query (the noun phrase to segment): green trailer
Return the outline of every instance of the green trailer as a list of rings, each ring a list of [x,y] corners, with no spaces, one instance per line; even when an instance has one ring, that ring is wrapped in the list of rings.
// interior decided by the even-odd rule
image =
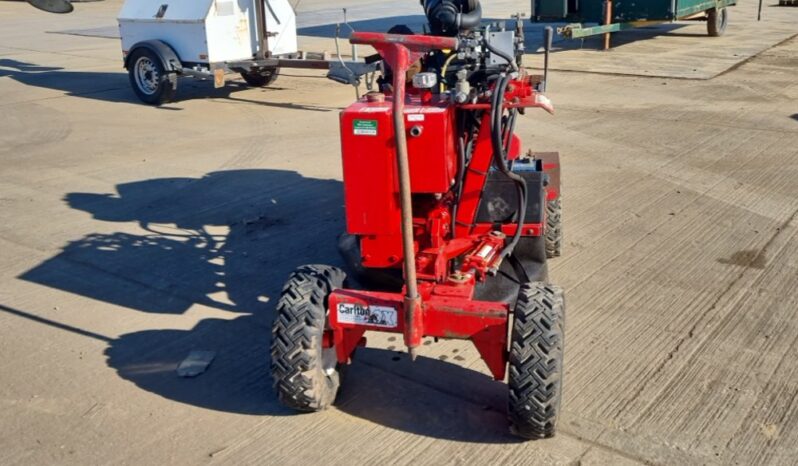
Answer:
[[[706,20],[709,36],[719,36],[723,34],[728,22],[728,7],[736,5],[737,0],[532,0],[532,21],[569,21],[566,26],[558,28],[558,33],[568,38],[581,38],[605,34],[607,47],[610,33],[661,23],[684,20]],[[597,23],[597,26],[585,27],[584,23]]]

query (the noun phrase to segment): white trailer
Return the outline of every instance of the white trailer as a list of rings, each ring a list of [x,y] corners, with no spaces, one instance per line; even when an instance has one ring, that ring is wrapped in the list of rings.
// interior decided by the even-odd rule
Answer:
[[[128,55],[138,43],[156,38],[169,44],[184,63],[195,63],[208,67],[230,61],[250,59],[259,52],[258,35],[258,23],[253,1],[222,0],[127,0],[118,15],[118,20],[122,42],[123,54]],[[264,0],[266,17],[266,28],[272,36],[268,42],[268,51],[272,56],[297,53],[296,17],[288,0]]]
[[[362,75],[375,70],[376,66],[363,63],[310,59],[306,55],[298,56],[296,15],[288,0],[126,0],[118,17],[125,67],[128,71],[131,84],[138,97],[146,103],[157,105],[173,99],[179,75],[213,79],[216,87],[224,86],[225,71],[239,72],[250,86],[266,86],[275,80],[281,67],[329,69],[328,77],[337,81],[356,85]]]

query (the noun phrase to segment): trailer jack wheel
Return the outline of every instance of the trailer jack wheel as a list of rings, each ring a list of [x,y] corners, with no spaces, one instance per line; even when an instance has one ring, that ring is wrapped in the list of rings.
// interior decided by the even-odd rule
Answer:
[[[554,436],[561,399],[563,367],[565,302],[562,288],[540,282],[530,282],[521,287],[513,316],[512,336],[509,360],[509,401],[508,412],[512,434],[528,439],[542,439]]]
[[[256,87],[263,87],[272,84],[277,78],[279,74],[279,70],[278,66],[273,68],[268,68],[257,70],[253,70],[242,72],[241,75],[244,80],[249,86]]]
[[[145,103],[152,105],[159,105],[173,100],[176,89],[174,72],[165,69],[160,58],[155,52],[145,48],[138,48],[132,54],[129,60],[128,74],[131,85],[138,98]]]
[[[272,359],[271,366],[274,388],[281,404],[300,411],[318,411],[328,408],[334,401],[341,383],[343,365],[338,364],[334,347],[323,348],[323,336],[327,326],[327,301],[332,290],[343,287],[346,274],[336,267],[320,265],[308,265],[297,268],[283,288],[277,307],[272,331],[271,354]]]
[[[726,29],[728,22],[728,9],[724,7],[718,9],[714,8],[707,11],[707,23],[708,35],[712,37],[717,37],[723,35]]]

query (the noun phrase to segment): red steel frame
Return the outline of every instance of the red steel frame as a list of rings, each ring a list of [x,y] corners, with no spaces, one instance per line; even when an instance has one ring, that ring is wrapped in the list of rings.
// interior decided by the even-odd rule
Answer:
[[[465,178],[454,230],[450,231],[451,196],[445,196],[422,217],[413,217],[413,230],[406,233],[403,251],[412,266],[405,265],[406,283],[402,293],[398,293],[337,289],[329,297],[329,330],[325,333],[324,347],[334,346],[339,363],[346,363],[357,346],[365,343],[363,336],[366,330],[401,333],[410,351],[420,345],[422,337],[471,339],[496,380],[504,379],[507,368],[509,307],[508,303],[473,300],[476,283],[486,279],[489,270],[498,267],[498,257],[507,237],[516,233],[517,225],[503,225],[501,232],[494,232],[491,224],[473,224],[492,159],[490,115],[485,111]],[[403,112],[405,74],[410,65],[430,50],[456,49],[457,39],[448,37],[395,35],[375,33],[353,33],[351,43],[373,45],[394,72],[393,110]],[[339,321],[337,309],[340,304],[355,305],[363,308],[384,306],[397,310],[397,320],[394,326],[349,323]],[[552,112],[549,101],[535,92],[531,78],[520,78],[512,81],[505,96],[505,108],[540,107]],[[524,223],[522,235],[539,236],[543,234],[543,224]],[[547,199],[557,198],[559,188],[558,178],[547,187]],[[520,140],[514,135],[509,157],[514,158],[520,154]],[[558,159],[543,160],[544,171],[558,171]],[[461,109],[489,110],[489,103],[459,105]],[[459,270],[451,270],[452,258],[462,258]],[[397,147],[405,136],[397,131]],[[410,205],[403,203],[403,211]]]

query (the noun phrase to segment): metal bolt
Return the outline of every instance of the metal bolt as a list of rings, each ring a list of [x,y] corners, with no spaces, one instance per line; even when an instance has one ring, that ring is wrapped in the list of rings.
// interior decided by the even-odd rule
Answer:
[[[449,280],[458,284],[463,284],[467,282],[470,278],[470,274],[464,273],[457,271],[449,276]]]

